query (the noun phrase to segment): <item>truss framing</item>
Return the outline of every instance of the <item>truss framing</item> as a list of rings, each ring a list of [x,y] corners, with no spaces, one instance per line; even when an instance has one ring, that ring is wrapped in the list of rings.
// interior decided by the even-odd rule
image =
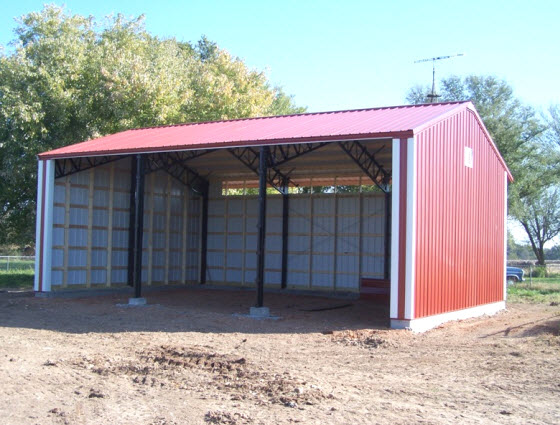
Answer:
[[[298,186],[295,182],[291,181],[287,174],[285,174],[279,170],[277,166],[272,163],[272,160],[269,147],[266,145],[265,154],[267,164],[266,171],[266,181],[280,193],[285,193],[287,189],[287,183],[297,187]],[[256,174],[259,176],[260,152],[250,147],[245,147],[243,148],[231,148],[227,149],[232,155],[238,159]]]
[[[118,155],[116,156],[105,156],[83,157],[59,159],[55,160],[55,178],[59,178],[74,174],[78,172],[99,166],[122,159],[127,157],[127,155]]]
[[[271,161],[274,166],[279,166],[291,160],[295,159],[320,148],[328,144],[328,142],[322,142],[318,143],[308,143],[296,144],[276,145],[270,146],[270,151]]]
[[[147,174],[161,170],[166,172],[183,184],[191,188],[197,194],[202,195],[207,192],[209,184],[207,180],[186,165],[186,161],[201,156],[210,152],[206,150],[204,151],[193,151],[175,152],[151,154],[147,155],[145,164],[144,173]]]
[[[357,141],[345,141],[337,143],[370,179],[385,193],[389,192],[389,184],[391,180],[391,176],[376,160],[374,154],[370,153],[367,148]],[[383,149],[381,147],[376,153]]]

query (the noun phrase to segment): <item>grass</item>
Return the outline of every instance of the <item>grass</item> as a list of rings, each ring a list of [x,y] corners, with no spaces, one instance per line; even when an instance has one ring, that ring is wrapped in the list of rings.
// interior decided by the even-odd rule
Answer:
[[[0,258],[0,271],[23,270],[33,270],[35,264],[34,260],[24,259],[19,259],[15,260],[10,258],[9,264],[6,258]]]
[[[0,258],[0,289],[32,289],[34,280],[34,261],[29,259],[15,259],[11,258],[9,264],[6,258]]]
[[[528,278],[524,281],[508,286],[508,301],[516,303],[543,303],[547,304],[554,303],[560,303],[560,277],[553,277],[549,278],[533,278],[531,282]],[[33,262],[25,261],[15,261],[10,263],[10,270],[6,270],[4,267],[0,268],[0,289],[33,289],[34,275]]]
[[[529,303],[543,303],[547,304],[554,303],[560,303],[560,277],[553,277],[551,278],[532,278],[532,284],[528,277],[524,282],[521,282],[508,286],[508,301],[512,302]]]
[[[10,271],[0,270],[0,289],[32,289],[34,281],[34,269],[11,269]]]

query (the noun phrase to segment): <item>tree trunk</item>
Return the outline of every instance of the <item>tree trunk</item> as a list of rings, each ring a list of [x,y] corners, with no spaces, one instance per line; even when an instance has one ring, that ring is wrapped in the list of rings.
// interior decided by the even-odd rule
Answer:
[[[535,252],[537,259],[537,265],[545,266],[546,264],[545,265],[544,247],[540,246],[536,248]]]
[[[524,222],[525,221],[520,221],[526,232],[529,238],[530,243],[534,254],[537,260],[537,265],[545,266],[544,244],[539,237],[536,241],[530,230],[528,223]]]

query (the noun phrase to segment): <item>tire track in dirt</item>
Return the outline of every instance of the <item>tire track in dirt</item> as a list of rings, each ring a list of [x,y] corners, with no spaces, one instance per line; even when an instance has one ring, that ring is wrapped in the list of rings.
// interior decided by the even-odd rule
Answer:
[[[181,389],[193,388],[193,383],[202,377],[218,391],[228,394],[231,401],[250,400],[258,404],[276,404],[292,408],[315,405],[326,399],[333,399],[332,395],[323,393],[317,386],[291,376],[289,372],[278,374],[258,370],[243,357],[219,354],[200,347],[179,347],[164,345],[137,351],[134,357],[126,359],[116,359],[105,356],[83,357],[69,361],[72,366],[103,376],[114,375],[128,375],[135,384],[157,387],[170,386]],[[193,380],[193,373],[199,376]]]

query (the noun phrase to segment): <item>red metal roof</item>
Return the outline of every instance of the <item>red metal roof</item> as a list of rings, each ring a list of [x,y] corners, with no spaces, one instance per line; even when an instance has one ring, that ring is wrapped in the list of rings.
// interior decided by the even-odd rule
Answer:
[[[412,137],[416,128],[422,128],[429,124],[471,104],[467,102],[453,102],[418,105],[413,105],[293,115],[183,124],[130,130],[71,145],[40,154],[40,159],[46,159],[101,155],[112,155],[135,152],[147,153],[152,152],[269,144],[390,137]]]

